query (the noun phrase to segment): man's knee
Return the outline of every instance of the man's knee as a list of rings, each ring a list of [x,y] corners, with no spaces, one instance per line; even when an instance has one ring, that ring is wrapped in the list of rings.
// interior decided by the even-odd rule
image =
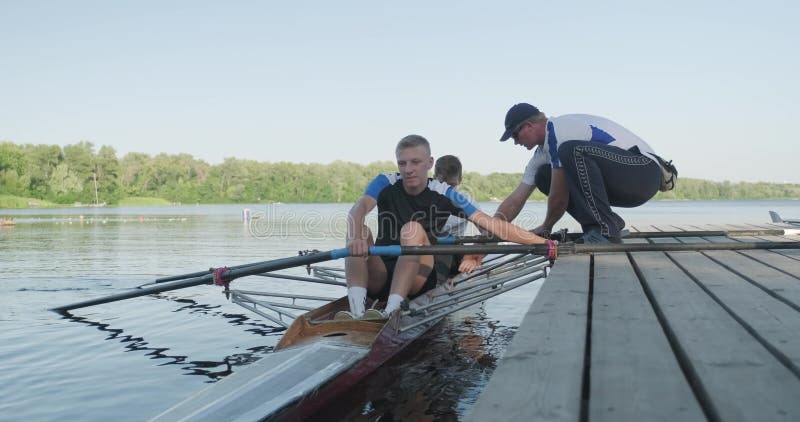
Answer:
[[[403,225],[400,232],[401,238],[401,245],[411,245],[416,246],[422,243],[427,243],[427,236],[423,227],[419,222],[412,221]]]

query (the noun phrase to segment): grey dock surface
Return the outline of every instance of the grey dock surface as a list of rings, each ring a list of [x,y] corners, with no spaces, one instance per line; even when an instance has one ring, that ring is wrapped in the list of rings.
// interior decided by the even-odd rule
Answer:
[[[480,421],[800,421],[800,250],[780,250],[613,253],[565,256],[557,261],[474,408],[469,420]],[[776,241],[800,241],[800,236],[690,237],[630,239],[625,243]],[[797,229],[783,224],[666,226],[633,227],[634,231]]]

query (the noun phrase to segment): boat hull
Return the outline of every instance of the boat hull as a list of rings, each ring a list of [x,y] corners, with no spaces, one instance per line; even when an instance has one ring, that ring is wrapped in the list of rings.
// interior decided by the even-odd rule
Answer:
[[[349,390],[356,384],[376,370],[439,322],[443,318],[436,319],[400,332],[397,327],[409,325],[421,317],[402,316],[396,312],[380,329],[371,345],[367,354],[356,362],[353,366],[317,389],[300,402],[292,406],[288,406],[272,419],[280,421],[301,420],[309,418],[330,403],[333,399]],[[414,301],[415,305],[420,306],[430,303],[438,289],[434,289],[431,294],[418,297]]]
[[[154,418],[155,421],[172,421],[181,420],[204,421],[234,420],[241,421],[280,420],[300,420],[309,418],[341,394],[345,392],[378,368],[439,322],[441,317],[402,331],[397,328],[422,319],[395,312],[389,320],[375,321],[352,320],[348,321],[333,321],[334,314],[349,307],[346,296],[298,317],[284,335],[276,347],[275,351],[243,370],[232,374]],[[414,299],[414,306],[427,305],[444,288],[440,287]]]

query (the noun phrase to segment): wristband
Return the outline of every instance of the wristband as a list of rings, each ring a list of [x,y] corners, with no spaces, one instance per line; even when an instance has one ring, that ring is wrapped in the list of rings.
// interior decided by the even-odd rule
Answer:
[[[546,242],[548,246],[548,258],[551,262],[556,260],[558,253],[558,242],[553,240],[548,239]]]

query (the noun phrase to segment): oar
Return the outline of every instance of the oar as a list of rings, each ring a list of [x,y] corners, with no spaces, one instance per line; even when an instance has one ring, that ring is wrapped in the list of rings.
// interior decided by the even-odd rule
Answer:
[[[800,229],[753,229],[753,230],[687,231],[640,232],[631,232],[622,237],[627,239],[642,238],[694,237],[729,236],[771,236],[800,235]],[[444,245],[449,245],[473,243],[477,244],[501,242],[502,240],[494,237],[480,236],[465,236],[461,237],[443,237],[437,238],[437,244]],[[581,237],[583,233],[567,233],[566,240],[575,240]],[[560,232],[555,232],[551,237],[558,240]]]
[[[715,243],[675,243],[641,244],[610,243],[606,244],[578,244],[570,242],[557,244],[557,251],[559,255],[587,253],[618,252],[645,252],[658,251],[663,252],[684,251],[729,250],[780,249],[800,249],[800,242],[737,242]],[[445,245],[423,246],[378,246],[370,248],[370,254],[388,256],[416,255],[497,254],[529,254],[547,256],[551,247],[547,244],[539,244],[537,245]]]
[[[132,298],[206,284],[226,284],[235,279],[246,276],[337,259],[349,255],[348,250],[343,248],[324,252],[319,252],[293,257],[284,258],[233,267],[202,272],[197,276],[159,284],[151,287],[140,288],[117,294],[87,300],[80,302],[53,308],[51,310],[60,313],[76,309]]]
[[[56,312],[63,313],[70,310],[173,290],[205,284],[226,284],[238,278],[288,268],[332,260],[351,256],[346,248],[334,250],[240,266],[236,268],[221,268],[203,276],[159,284],[151,287],[133,290],[127,292],[88,300],[50,309]],[[612,252],[681,251],[725,250],[770,249],[800,249],[800,242],[757,242],[701,243],[633,244],[577,244],[569,242],[556,245],[557,253],[562,255],[581,253]],[[411,255],[510,254],[526,253],[545,256],[552,256],[554,244],[548,241],[549,244],[531,245],[456,245],[412,246],[374,246],[369,248],[370,255],[393,256]]]
[[[215,270],[213,267],[208,270],[202,271],[178,275],[164,277],[158,278],[152,282],[139,286],[140,288],[145,286],[178,280],[181,280],[191,278],[200,277],[205,275],[212,274]],[[252,263],[250,264],[245,264],[229,267],[228,268],[229,270],[238,269],[242,269],[250,267],[256,265],[263,264],[261,263]],[[304,263],[299,265],[305,265]]]
[[[639,238],[697,237],[726,236],[769,236],[800,235],[800,229],[755,229],[753,230],[732,230],[710,231],[676,231],[654,232],[639,232],[627,233],[623,237],[628,239]],[[495,237],[487,236],[463,236],[459,237],[437,237],[437,244],[444,245],[479,244],[503,242],[503,240]],[[212,273],[214,269],[159,278],[153,282],[145,284],[140,287],[172,281],[204,276]],[[563,230],[552,234],[552,238],[561,241],[574,241],[581,237],[583,233],[567,233]],[[243,269],[257,264],[245,264],[231,267],[228,269]]]

